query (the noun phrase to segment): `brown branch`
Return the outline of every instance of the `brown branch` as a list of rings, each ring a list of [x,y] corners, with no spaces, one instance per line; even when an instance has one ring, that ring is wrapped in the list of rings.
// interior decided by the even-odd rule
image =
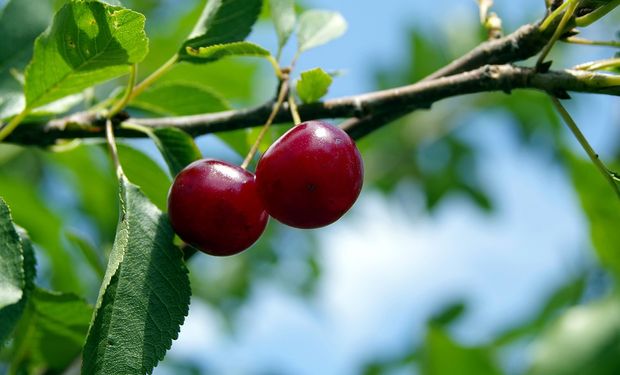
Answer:
[[[300,106],[299,111],[302,118],[366,118],[377,114],[382,121],[360,122],[344,122],[343,127],[355,138],[360,138],[397,117],[405,108],[407,112],[421,108],[427,108],[439,100],[474,93],[501,91],[509,93],[513,89],[536,89],[563,97],[568,92],[578,92],[615,95],[620,96],[620,77],[591,72],[570,70],[561,71],[537,72],[531,68],[516,67],[511,65],[488,65],[474,70],[446,77],[419,82],[411,85],[353,96],[344,97]],[[271,111],[273,102],[259,107],[200,115],[156,118],[135,118],[130,121],[143,126],[155,128],[164,127],[177,127],[195,136],[204,134],[257,126],[261,124]],[[54,120],[44,124],[24,124],[7,140],[15,143],[37,145],[49,145],[60,139],[99,137],[104,136],[103,120],[88,114],[78,114],[65,119]],[[283,106],[275,117],[274,123],[291,122],[291,117],[287,106]],[[125,129],[117,129],[116,136],[135,137],[144,135],[138,132]]]

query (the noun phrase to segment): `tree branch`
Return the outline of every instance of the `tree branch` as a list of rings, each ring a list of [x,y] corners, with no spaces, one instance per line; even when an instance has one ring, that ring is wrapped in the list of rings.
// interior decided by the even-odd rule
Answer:
[[[407,112],[422,108],[429,108],[433,103],[446,98],[475,93],[501,91],[508,93],[515,89],[535,89],[563,97],[568,92],[578,92],[613,95],[620,96],[620,77],[598,73],[573,70],[538,72],[531,68],[516,67],[511,65],[488,65],[471,71],[431,80],[422,81],[411,85],[299,106],[300,115],[304,118],[347,118],[351,117],[364,118],[377,115],[382,121],[360,122],[345,121],[342,125],[354,138],[360,138],[397,117],[405,108]],[[272,109],[273,103],[269,103],[253,108],[190,116],[151,118],[133,118],[130,122],[149,127],[177,127],[195,136],[205,134],[261,125]],[[67,118],[55,120],[42,124],[24,124],[7,139],[11,142],[28,145],[49,145],[60,139],[99,137],[103,137],[105,120],[86,113],[79,113]],[[277,114],[273,123],[291,122],[289,108],[285,104]],[[126,129],[117,129],[116,134],[122,137],[144,137],[142,133]]]

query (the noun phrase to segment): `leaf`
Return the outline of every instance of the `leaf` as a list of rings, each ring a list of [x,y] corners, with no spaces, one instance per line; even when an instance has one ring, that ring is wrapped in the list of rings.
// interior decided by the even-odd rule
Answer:
[[[88,305],[83,299],[73,294],[66,294],[48,291],[40,288],[35,288],[31,298],[33,311],[28,322],[29,327],[26,344],[32,356],[31,361],[40,366],[54,370],[61,371],[67,368],[80,354],[88,329],[93,310],[92,306]]]
[[[570,153],[566,152],[572,178],[585,213],[589,220],[592,243],[597,254],[602,264],[613,272],[618,280],[620,276],[620,254],[618,245],[620,241],[620,232],[617,227],[620,222],[620,203],[609,184],[590,161],[584,160]],[[615,170],[619,169],[617,165],[608,166]]]
[[[95,271],[101,279],[104,275],[105,271],[101,255],[93,246],[93,245],[77,233],[70,231],[66,233],[68,240],[72,242],[80,251],[93,271]]]
[[[150,157],[143,152],[126,144],[118,143],[117,145],[121,164],[127,177],[138,184],[146,195],[159,209],[164,210],[167,205],[167,197],[168,189],[171,183],[170,179],[162,168]]]
[[[421,373],[428,375],[459,374],[479,374],[477,375],[502,374],[486,348],[472,347],[463,347],[451,339],[443,329],[430,325],[424,346],[421,367]]]
[[[162,154],[168,165],[172,176],[176,176],[182,169],[192,162],[201,158],[201,153],[191,136],[179,129],[175,128],[158,128],[153,131],[154,142]]]
[[[12,214],[15,222],[27,230],[34,243],[39,244],[50,262],[51,274],[51,283],[57,290],[76,292],[82,292],[83,286],[77,274],[74,260],[66,250],[62,241],[63,223],[61,219],[48,205],[41,197],[36,184],[31,180],[17,175],[4,172],[0,172],[0,195],[12,204]]]
[[[26,81],[25,90],[27,108],[33,108],[46,104],[94,85],[127,73],[130,65],[140,62],[146,55],[148,48],[147,38],[144,29],[145,17],[139,13],[119,7],[114,7],[99,2],[82,0],[68,3],[61,8],[55,16],[52,26],[36,40],[33,58],[26,71]]]
[[[320,68],[315,68],[301,73],[301,78],[297,83],[296,89],[299,97],[305,103],[309,103],[316,102],[326,94],[333,80],[330,75]]]
[[[82,373],[91,374],[150,374],[178,334],[180,326],[188,312],[190,293],[188,274],[179,249],[173,245],[174,234],[165,215],[155,207],[137,187],[121,175],[120,186],[121,216],[115,241],[97,303],[95,315],[84,347]]]
[[[25,236],[23,242],[14,225],[9,208],[4,200],[0,197],[0,346],[14,329],[24,310],[29,290],[31,289],[34,276],[34,264],[30,242]]]
[[[616,295],[585,305],[571,308],[549,327],[539,340],[533,344],[532,349],[531,369],[528,373],[533,375],[606,374],[616,374],[620,364],[620,339],[620,301]]]
[[[260,13],[262,6],[262,0],[209,0],[206,4],[200,18],[188,38],[183,44],[179,52],[179,59],[182,61],[187,61],[195,63],[203,63],[209,61],[202,59],[193,57],[186,52],[188,47],[195,49],[220,44],[236,42],[244,40],[249,34]]]
[[[324,44],[343,35],[347,28],[347,23],[340,13],[331,11],[321,10],[307,10],[300,17],[298,31],[297,29],[298,49],[301,52]]]
[[[188,46],[187,49],[187,53],[191,56],[197,58],[204,59],[208,61],[215,61],[227,56],[250,56],[271,58],[271,55],[269,51],[258,45],[250,42],[233,42],[235,43],[218,44],[205,47],[200,47],[196,49]]]
[[[131,102],[131,106],[155,113],[159,115],[172,116],[190,115],[222,111],[230,109],[230,105],[218,94],[205,86],[198,84],[186,82],[166,82],[158,85],[144,92]]]
[[[284,47],[288,40],[295,26],[296,20],[296,16],[294,6],[294,0],[270,0],[270,5],[271,15],[276,31],[278,38],[278,44],[280,49]]]
[[[10,0],[0,12],[0,35],[2,35],[2,43],[0,43],[0,120],[16,115],[23,110],[25,103],[22,84],[12,75],[12,70],[22,70],[31,58],[34,40],[47,26],[52,14],[52,10],[48,1],[15,0]]]

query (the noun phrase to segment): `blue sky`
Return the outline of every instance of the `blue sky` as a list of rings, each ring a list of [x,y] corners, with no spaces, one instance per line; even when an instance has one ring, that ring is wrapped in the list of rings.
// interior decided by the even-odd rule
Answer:
[[[285,374],[354,374],[361,359],[407,350],[406,345],[423,339],[425,320],[445,304],[462,297],[471,308],[453,333],[460,341],[471,344],[482,343],[499,330],[524,319],[535,310],[550,291],[591,262],[587,225],[569,180],[548,155],[537,153],[517,143],[511,133],[509,115],[488,112],[469,117],[465,132],[481,149],[482,177],[498,209],[486,215],[458,196],[448,198],[432,217],[424,215],[415,196],[404,201],[398,196],[388,198],[367,189],[350,214],[343,220],[319,232],[323,275],[316,298],[307,302],[269,283],[258,286],[243,311],[238,334],[232,338],[225,334],[222,323],[208,306],[193,300],[190,315],[169,355],[178,359],[192,359],[219,374],[257,373],[262,370]],[[350,0],[338,1],[316,0],[309,3],[317,7],[341,11],[349,23],[348,33],[339,40],[304,54],[298,66],[299,71],[319,66],[329,69],[346,69],[347,74],[336,79],[329,95],[333,97],[373,90],[372,73],[377,67],[401,66],[408,53],[405,31],[411,28],[443,30],[447,34],[463,36],[463,44],[454,48],[467,49],[468,32],[473,35],[477,14],[476,2],[467,0],[433,2],[398,0],[385,0],[380,3]],[[612,143],[609,135],[618,133],[617,99],[577,96],[569,108],[603,156]],[[543,11],[543,0],[515,1],[497,0],[495,9],[500,15],[508,32],[521,23],[535,20]],[[251,38],[269,47],[275,43],[272,29],[259,28]],[[608,55],[609,51],[593,50],[584,55],[581,49],[571,57],[577,62]],[[518,357],[516,368],[523,365],[528,352],[527,347]],[[606,39],[610,38],[594,28],[587,33]],[[168,373],[162,366],[155,373]]]

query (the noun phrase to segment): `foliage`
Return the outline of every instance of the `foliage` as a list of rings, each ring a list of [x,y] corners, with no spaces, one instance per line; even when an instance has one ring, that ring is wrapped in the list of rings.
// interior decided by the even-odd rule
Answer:
[[[296,8],[293,0],[210,0],[162,17],[159,1],[100,1],[8,0],[0,10],[0,101],[1,139],[22,122],[59,117],[84,111],[96,113],[98,121],[109,119],[122,134],[146,135],[155,147],[146,152],[141,143],[124,140],[117,143],[120,169],[110,160],[105,143],[99,139],[65,141],[43,150],[0,143],[0,359],[11,373],[63,373],[81,362],[83,374],[151,374],[176,339],[188,313],[191,296],[209,303],[233,329],[241,308],[261,281],[275,282],[302,296],[312,296],[322,273],[314,232],[298,232],[272,222],[261,240],[249,252],[226,259],[192,257],[192,250],[175,237],[165,213],[170,179],[202,154],[191,128],[173,127],[150,128],[131,122],[131,118],[198,115],[225,111],[255,103],[265,59],[274,68],[272,83],[288,77],[302,53],[340,37],[347,29],[345,18],[336,11]],[[559,120],[544,94],[527,91],[505,96],[494,94],[454,99],[450,108],[440,106],[429,112],[414,112],[358,142],[366,160],[367,188],[389,194],[418,189],[432,214],[449,197],[460,194],[484,211],[492,213],[494,202],[477,170],[482,151],[456,126],[470,112],[493,109],[509,113],[525,148],[558,147],[558,161],[570,176],[590,226],[592,244],[601,264],[583,270],[552,292],[534,315],[481,344],[465,345],[452,335],[452,327],[468,313],[468,301],[456,301],[427,321],[425,336],[411,342],[407,351],[385,358],[370,358],[362,371],[377,374],[416,369],[423,374],[505,374],[500,355],[526,340],[533,342],[532,362],[523,371],[531,374],[614,373],[618,372],[618,299],[615,281],[604,292],[587,295],[593,273],[608,272],[617,280],[620,275],[618,225],[620,213],[617,198],[589,162],[565,145]],[[438,32],[428,35],[416,29],[410,32],[409,60],[402,66],[392,66],[376,73],[378,89],[416,82],[458,57]],[[319,105],[336,77],[319,67],[295,75],[288,104]],[[258,127],[221,132],[214,138],[231,160],[245,154],[256,141],[263,152],[287,127],[272,127],[261,142]],[[246,40],[256,23],[265,22],[267,12],[275,29],[276,52]],[[293,36],[296,43],[290,65],[282,68],[282,53]],[[295,275],[281,271],[292,263],[305,271]],[[613,60],[604,69],[618,69]],[[618,163],[611,163],[610,170],[619,170]],[[178,363],[178,370],[192,366]],[[128,114],[129,121],[117,123]]]

